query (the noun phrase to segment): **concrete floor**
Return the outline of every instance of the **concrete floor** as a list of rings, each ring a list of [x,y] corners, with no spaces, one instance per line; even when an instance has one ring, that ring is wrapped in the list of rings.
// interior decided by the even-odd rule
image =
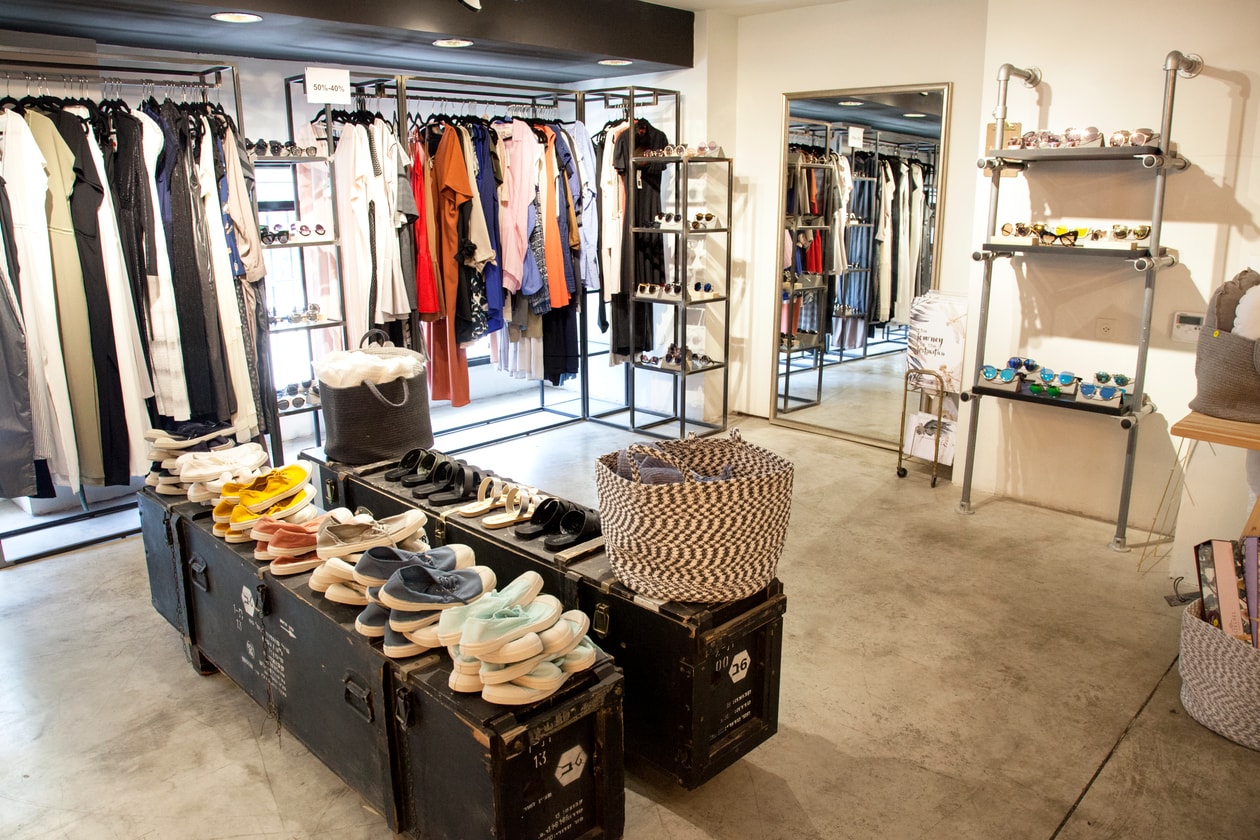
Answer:
[[[628,776],[626,836],[637,840],[863,838],[1203,838],[1260,836],[1260,756],[1199,726],[1179,707],[1176,662],[1180,614],[1161,598],[1170,588],[1163,569],[1139,573],[1138,555],[1109,552],[1110,525],[999,500],[983,502],[973,517],[956,515],[957,489],[945,483],[932,490],[921,472],[898,481],[891,453],[742,419],[744,436],[796,462],[793,520],[779,572],[788,593],[779,734],[697,791],[687,792]],[[177,635],[150,607],[140,539],[134,538],[0,572],[0,838],[381,838],[390,836],[383,819],[223,676],[199,677],[185,661]],[[595,502],[592,460],[630,440],[625,433],[589,423],[480,451],[473,462],[590,504]]]

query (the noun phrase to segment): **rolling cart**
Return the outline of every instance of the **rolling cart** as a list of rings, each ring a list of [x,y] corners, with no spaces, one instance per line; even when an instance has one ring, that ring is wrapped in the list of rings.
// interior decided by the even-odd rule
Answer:
[[[936,397],[936,418],[915,429],[916,438],[919,434],[931,435],[934,439],[931,481],[931,486],[936,487],[939,468],[940,444],[944,410],[945,382],[941,374],[934,371],[918,369],[908,369],[904,375],[903,395],[896,475],[902,479],[908,474],[903,462],[908,458],[915,456],[905,454],[906,442],[906,424],[908,399],[911,393],[924,394]],[[935,381],[936,391],[924,387],[923,377],[929,377]]]

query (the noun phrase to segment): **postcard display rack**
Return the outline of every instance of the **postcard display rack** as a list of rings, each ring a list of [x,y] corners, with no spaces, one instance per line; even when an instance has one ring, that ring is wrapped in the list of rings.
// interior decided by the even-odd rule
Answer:
[[[1171,51],[1164,62],[1165,85],[1159,135],[1148,146],[993,149],[977,165],[991,176],[986,243],[972,257],[983,264],[982,283],[973,374],[974,387],[960,396],[976,403],[970,412],[959,513],[972,513],[971,494],[980,400],[985,396],[1020,401],[1054,409],[1078,410],[1115,418],[1128,435],[1112,549],[1127,551],[1125,540],[1137,447],[1138,419],[1153,410],[1144,389],[1157,272],[1175,265],[1177,259],[1160,245],[1167,175],[1188,168],[1189,161],[1171,148],[1170,133],[1177,76],[1193,79],[1204,67],[1200,56]],[[1025,384],[1008,391],[982,380],[993,272],[996,261],[1004,258],[1065,266],[1080,273],[1126,260],[1144,277],[1144,295],[1131,391],[1113,402],[1079,399],[1074,392],[1053,397],[1031,394]],[[1025,245],[995,240],[1000,182],[1005,171],[1016,171],[1032,177],[1043,168],[1048,172],[1099,161],[1155,178],[1148,248],[1135,249]],[[999,69],[995,143],[1005,136],[1008,85],[1013,76],[1032,89],[1042,82],[1038,68],[1022,69],[1006,63]]]

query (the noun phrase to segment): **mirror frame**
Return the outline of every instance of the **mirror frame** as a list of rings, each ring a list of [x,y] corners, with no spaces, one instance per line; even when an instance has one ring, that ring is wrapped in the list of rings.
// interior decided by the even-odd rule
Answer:
[[[790,92],[783,94],[779,139],[777,221],[781,224],[786,212],[785,180],[788,157],[788,130],[791,120],[790,112],[793,101],[823,98],[857,97],[876,94],[916,92],[926,90],[940,90],[943,95],[940,144],[936,185],[937,200],[933,234],[934,249],[931,270],[930,290],[939,288],[941,247],[943,234],[944,202],[947,186],[949,139],[952,117],[952,82],[947,82]],[[776,255],[773,310],[773,328],[769,424],[776,425],[847,440],[890,451],[897,451],[900,432],[893,441],[878,439],[779,416],[778,405],[779,362],[780,342],[778,338],[778,311],[780,303],[780,286],[778,278],[784,258],[782,229],[779,229],[774,251]]]

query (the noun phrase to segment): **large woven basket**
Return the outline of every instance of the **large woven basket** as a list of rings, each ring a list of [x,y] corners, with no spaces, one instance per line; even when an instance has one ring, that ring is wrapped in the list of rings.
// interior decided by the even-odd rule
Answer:
[[[643,595],[663,600],[713,602],[735,600],[758,592],[773,581],[786,536],[791,506],[793,464],[769,450],[744,442],[735,429],[729,439],[699,438],[662,442],[653,448],[637,445],[630,448],[673,464],[685,476],[682,483],[646,484],[617,475],[617,452],[599,457],[596,467],[601,523],[611,567],[620,582]],[[730,478],[699,482],[695,477],[719,475],[729,466]]]
[[[1181,703],[1192,718],[1226,738],[1254,750],[1260,750],[1260,650],[1234,638],[1202,619],[1201,601],[1195,601],[1183,611],[1180,644]]]

